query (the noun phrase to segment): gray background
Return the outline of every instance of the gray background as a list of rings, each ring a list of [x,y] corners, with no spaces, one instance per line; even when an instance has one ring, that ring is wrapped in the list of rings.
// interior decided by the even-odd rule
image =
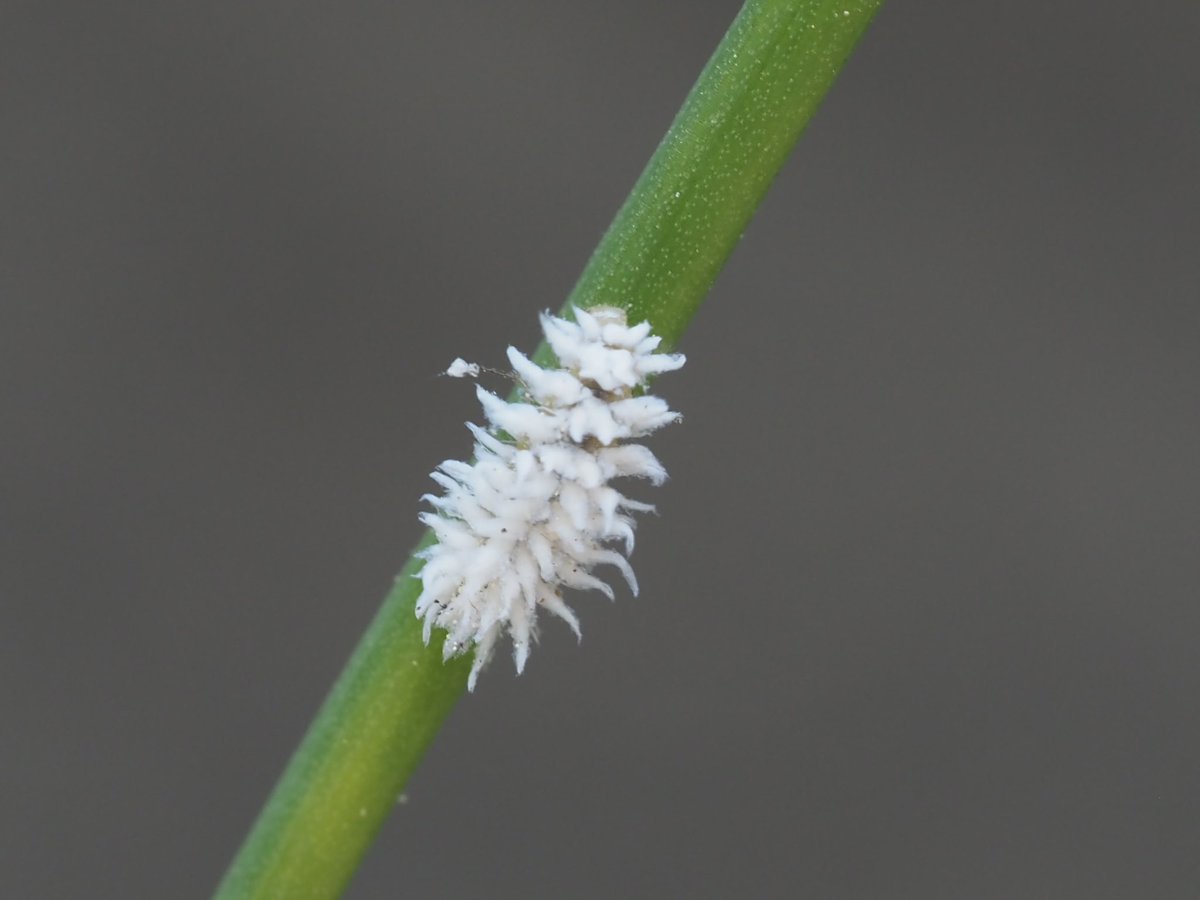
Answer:
[[[659,386],[687,419],[653,443],[674,476],[639,535],[640,599],[581,597],[582,646],[553,622],[520,680],[501,658],[453,715],[351,889],[350,897],[631,897],[1192,898],[1200,887],[1200,602],[1198,125],[1200,7],[1193,3],[893,3],[869,32],[682,344],[691,363]],[[533,347],[536,310],[558,306],[738,5],[733,2],[9,3],[0,4],[0,649],[0,895],[7,897],[206,897],[418,533],[418,500],[437,461],[469,452],[470,387],[435,375],[456,355],[499,365],[506,343]]]

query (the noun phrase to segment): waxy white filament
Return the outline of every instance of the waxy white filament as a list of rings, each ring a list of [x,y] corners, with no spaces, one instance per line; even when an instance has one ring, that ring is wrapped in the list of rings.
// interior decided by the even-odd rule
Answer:
[[[443,496],[425,495],[433,509],[419,518],[436,532],[438,542],[423,552],[422,591],[415,606],[428,644],[433,627],[445,629],[444,658],[475,650],[468,685],[471,690],[503,633],[511,635],[516,670],[522,672],[536,631],[539,607],[561,618],[579,635],[579,621],[561,597],[564,588],[598,589],[612,599],[612,587],[592,573],[599,564],[616,567],[636,595],[637,583],[627,557],[634,547],[634,511],[653,511],[653,506],[627,498],[610,483],[621,477],[641,477],[660,485],[667,473],[649,449],[631,441],[678,419],[663,400],[642,392],[650,376],[682,367],[683,355],[654,353],[661,339],[650,334],[650,323],[627,326],[623,310],[611,307],[576,309],[574,322],[543,313],[540,324],[562,368],[544,369],[510,346],[507,354],[525,398],[511,403],[477,386],[477,393],[490,427],[468,424],[475,438],[474,462],[444,461],[431,476],[446,490]],[[458,359],[447,372],[457,377],[478,375],[479,367]]]

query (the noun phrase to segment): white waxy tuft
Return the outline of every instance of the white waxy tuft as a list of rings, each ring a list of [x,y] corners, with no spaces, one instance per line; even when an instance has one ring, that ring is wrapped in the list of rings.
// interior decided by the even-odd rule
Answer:
[[[445,374],[455,378],[470,377],[477,377],[481,371],[480,366],[476,364],[468,363],[461,358],[456,358],[445,371]]]
[[[536,635],[539,607],[564,620],[578,637],[579,620],[562,599],[563,588],[595,589],[613,598],[612,587],[592,573],[600,565],[614,566],[636,596],[638,583],[626,558],[634,546],[634,512],[654,510],[652,506],[628,498],[608,483],[617,478],[644,478],[657,485],[667,478],[665,469],[646,447],[626,441],[645,436],[679,418],[662,399],[643,393],[648,377],[682,367],[683,355],[654,353],[660,343],[647,322],[628,327],[623,310],[611,306],[575,310],[575,323],[546,313],[540,318],[544,333],[562,368],[544,369],[510,346],[507,354],[525,399],[511,403],[479,387],[476,391],[490,428],[468,424],[475,438],[474,463],[444,461],[431,477],[446,490],[444,495],[423,497],[434,509],[419,516],[436,534],[438,542],[423,552],[422,590],[415,607],[428,644],[433,628],[445,629],[444,658],[475,650],[468,685],[471,690],[503,634],[511,636],[516,670],[521,673]],[[478,376],[481,367],[456,358],[446,373],[455,377]]]

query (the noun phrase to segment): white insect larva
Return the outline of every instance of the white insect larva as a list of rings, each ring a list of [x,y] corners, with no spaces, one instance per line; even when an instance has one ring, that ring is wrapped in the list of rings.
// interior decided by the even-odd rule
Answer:
[[[652,506],[627,498],[609,483],[622,477],[641,477],[659,485],[667,474],[648,448],[628,441],[646,435],[679,418],[661,399],[640,391],[651,376],[682,367],[683,355],[654,353],[662,339],[651,334],[649,322],[627,326],[624,311],[614,306],[575,310],[575,322],[543,313],[542,329],[562,368],[544,369],[510,346],[507,355],[525,398],[512,403],[476,386],[489,428],[468,424],[475,438],[474,462],[444,461],[431,477],[446,490],[443,496],[423,496],[434,509],[419,516],[435,532],[438,542],[423,552],[422,587],[415,614],[423,619],[426,644],[434,627],[445,629],[444,658],[475,650],[468,685],[471,690],[503,633],[511,636],[516,670],[522,672],[536,633],[539,607],[563,619],[579,635],[579,621],[561,597],[564,588],[597,589],[612,599],[612,587],[592,573],[599,564],[615,566],[636,596],[637,583],[627,558],[634,546],[634,512],[654,510]],[[447,374],[477,376],[479,367],[456,358]]]

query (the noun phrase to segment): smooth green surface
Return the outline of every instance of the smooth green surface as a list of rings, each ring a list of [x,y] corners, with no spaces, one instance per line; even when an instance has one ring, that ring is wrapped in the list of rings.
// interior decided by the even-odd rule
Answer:
[[[666,345],[674,345],[741,235],[765,191],[882,0],[751,0],[738,16],[586,268],[567,303],[585,307],[602,304],[626,307],[631,322],[649,320]],[[440,638],[426,648],[413,609],[421,584],[410,576],[420,565],[411,559],[329,696],[217,892],[218,900],[323,900],[340,896],[438,728],[465,688],[469,657],[441,664]]]
[[[331,898],[340,896],[444,718],[465,689],[471,658],[461,657],[442,665],[440,634],[429,648],[422,643],[420,623],[413,613],[421,582],[410,576],[419,569],[419,560],[410,559],[297,751],[216,895],[223,898]]]
[[[649,320],[668,347],[677,341],[732,251],[769,186],[882,0],[763,0],[746,4],[699,78],[689,97],[587,266],[568,301],[578,306],[615,305],[628,309],[630,322]]]

